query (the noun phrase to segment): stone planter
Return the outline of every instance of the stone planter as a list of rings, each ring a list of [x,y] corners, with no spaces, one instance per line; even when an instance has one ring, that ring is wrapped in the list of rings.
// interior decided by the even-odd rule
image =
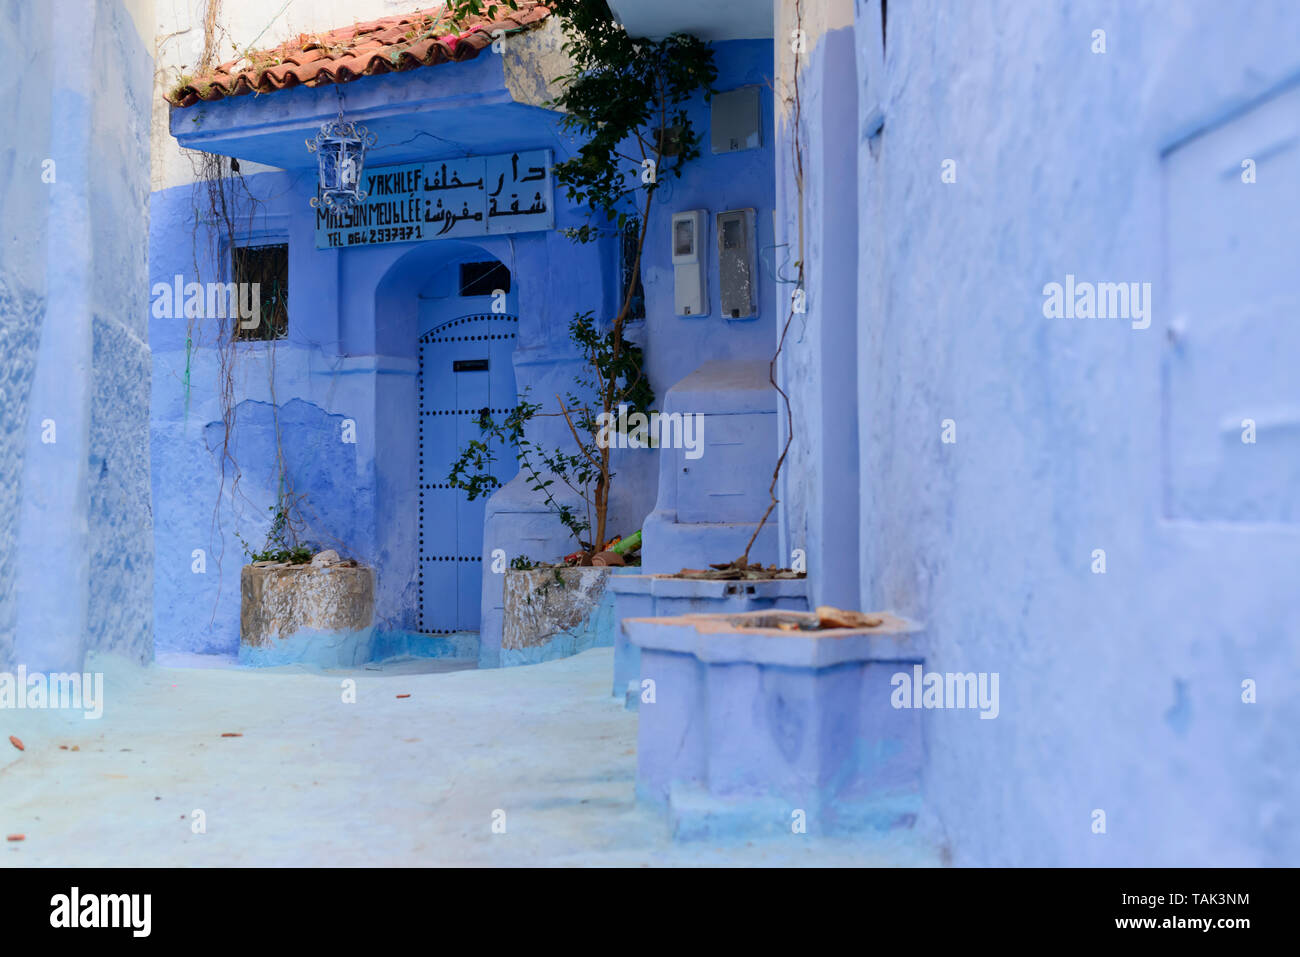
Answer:
[[[916,625],[890,615],[874,629],[781,630],[778,623],[808,628],[817,622],[813,614],[792,612],[755,612],[730,615],[696,615],[624,621],[630,640],[641,649],[642,700],[639,709],[637,796],[667,812],[677,839],[789,834],[801,822],[812,835],[912,825],[918,809],[921,739],[919,711],[891,706],[891,676],[923,662]]]
[[[573,655],[593,647],[608,647],[614,643],[614,597],[607,587],[610,581],[633,569],[605,567],[559,567],[506,571],[504,586],[504,603],[500,663],[502,667],[529,664]]]
[[[722,581],[675,578],[665,575],[633,574],[613,579],[609,587],[614,595],[614,644],[615,652],[613,696],[625,699],[629,708],[635,708],[639,697],[635,689],[640,676],[641,648],[629,641],[622,624],[625,619],[635,617],[667,617],[698,613],[734,613],[775,609],[797,611],[807,611],[806,579],[742,581]]]
[[[354,667],[372,659],[375,578],[373,568],[344,565],[297,565],[277,564],[244,566],[241,573],[241,622],[240,663],[252,666],[271,666],[302,663],[319,667]]]

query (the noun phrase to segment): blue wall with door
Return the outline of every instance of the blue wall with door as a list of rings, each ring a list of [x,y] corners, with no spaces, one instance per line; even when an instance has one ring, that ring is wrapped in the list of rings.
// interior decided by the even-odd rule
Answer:
[[[232,654],[238,644],[238,575],[245,558],[240,539],[260,548],[277,488],[275,409],[280,410],[280,445],[314,519],[312,539],[376,566],[380,648],[408,647],[419,629],[418,340],[437,308],[431,301],[462,261],[499,260],[511,273],[510,311],[520,319],[511,357],[514,382],[554,412],[554,395],[571,391],[579,360],[566,328],[575,312],[590,310],[609,318],[620,293],[617,236],[581,247],[558,231],[585,222],[586,211],[558,201],[556,230],[339,249],[315,249],[311,158],[304,148],[299,169],[250,175],[234,216],[238,243],[288,242],[290,320],[287,339],[276,343],[240,343],[218,350],[213,322],[151,318],[154,376],[152,444],[159,566],[154,602],[160,649]],[[774,325],[774,285],[761,265],[756,317],[728,322],[719,316],[712,214],[728,209],[754,208],[761,259],[771,262],[773,190],[770,41],[718,44],[719,90],[754,84],[761,90],[762,148],[714,156],[708,151],[709,109],[702,96],[691,106],[692,118],[705,140],[703,156],[662,190],[644,258],[647,318],[628,330],[646,349],[651,380],[658,396],[709,358],[764,358],[770,355]],[[194,187],[182,186],[154,193],[151,204],[151,283],[215,279],[224,254],[207,224],[196,224]],[[473,574],[489,576],[491,551],[553,561],[576,546],[518,476],[484,503],[483,561]],[[672,211],[707,209],[705,244],[711,308],[707,318],[674,317],[667,220]],[[656,502],[657,451],[620,449],[610,528],[615,535],[634,531]],[[427,74],[491,68],[474,61],[349,83],[348,102],[365,102],[370,90],[397,96],[402,83],[429,83]],[[563,420],[552,415],[535,422],[533,437],[552,444],[570,444]],[[226,429],[220,397],[225,387],[234,391],[234,443],[222,478]],[[275,93],[277,111],[311,110],[315,90]],[[569,156],[574,145],[553,131],[554,124],[526,145]],[[499,606],[490,577],[481,606],[485,634],[499,628]],[[255,124],[261,103],[239,97],[227,110]],[[492,106],[462,117],[478,133],[494,128]],[[475,649],[455,636],[425,652],[461,655]],[[489,635],[482,663],[495,664],[495,648]],[[204,554],[203,572],[196,572],[196,549]],[[284,424],[291,423],[295,438],[286,443]],[[503,137],[517,126],[496,122]],[[350,427],[356,443],[340,441]]]
[[[276,342],[235,342],[218,349],[216,321],[153,317],[151,324],[158,377],[153,412],[154,485],[158,508],[157,545],[166,558],[154,593],[163,649],[231,654],[238,645],[238,573],[245,559],[244,543],[261,548],[278,488],[278,443],[309,524],[305,539],[375,566],[378,572],[377,614],[381,631],[417,631],[418,601],[419,343],[422,322],[432,322],[435,297],[463,261],[499,260],[518,271],[528,263],[536,266],[512,285],[511,303],[533,301],[522,325],[525,337],[541,338],[549,320],[544,288],[553,271],[545,267],[551,249],[575,262],[569,269],[588,278],[574,284],[563,298],[573,307],[599,308],[603,293],[599,246],[581,250],[546,233],[333,250],[315,249],[311,173],[261,173],[246,179],[253,202],[243,202],[236,241],[289,243],[289,322],[287,339]],[[193,224],[192,187],[184,186],[153,195],[152,273],[155,282],[194,277],[193,250],[208,251],[210,235]],[[232,390],[234,415],[224,480],[221,472],[226,431],[220,394]],[[215,256],[198,256],[202,281],[218,275]],[[430,473],[444,482],[454,455],[429,465]],[[482,299],[447,306],[477,314]]]
[[[421,293],[418,404],[419,567],[417,572],[420,610],[418,629],[421,633],[449,633],[479,630],[483,588],[483,536],[487,494],[471,498],[448,481],[450,466],[473,441],[486,442],[495,462],[492,474],[498,483],[508,482],[517,471],[513,451],[484,435],[479,425],[483,412],[499,423],[518,402],[512,359],[518,339],[517,295],[507,268],[493,259],[494,270],[479,258],[448,267]],[[500,294],[475,295],[477,282]]]

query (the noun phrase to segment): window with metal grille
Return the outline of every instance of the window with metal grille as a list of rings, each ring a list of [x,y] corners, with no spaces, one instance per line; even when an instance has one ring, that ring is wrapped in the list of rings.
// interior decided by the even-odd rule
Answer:
[[[511,275],[509,269],[499,262],[494,260],[482,262],[469,262],[460,264],[459,296],[463,297],[480,296],[492,296],[498,290],[509,294],[511,286]]]
[[[230,314],[235,317],[233,338],[242,341],[267,341],[286,338],[287,334],[288,316],[288,244],[281,243],[255,246],[236,246],[232,251],[232,273],[235,286],[236,303]],[[250,309],[255,304],[256,310]]]
[[[645,297],[639,270],[635,270],[637,244],[640,232],[640,219],[630,218],[625,224],[620,237],[620,294],[619,307],[627,299],[629,288],[633,289],[627,321],[643,320],[646,316]]]

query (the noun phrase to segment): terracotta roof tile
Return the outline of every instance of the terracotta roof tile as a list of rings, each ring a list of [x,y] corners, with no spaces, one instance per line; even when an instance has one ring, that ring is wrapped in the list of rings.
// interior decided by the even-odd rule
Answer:
[[[492,43],[492,32],[499,29],[511,32],[538,27],[550,14],[550,9],[538,0],[518,0],[518,11],[501,5],[494,20],[474,16],[454,30],[442,6],[344,27],[317,34],[301,34],[273,49],[254,51],[241,59],[225,63],[202,75],[187,78],[165,96],[173,106],[184,108],[196,103],[252,93],[269,93],[299,85],[318,86],[351,81],[366,76],[471,59]]]

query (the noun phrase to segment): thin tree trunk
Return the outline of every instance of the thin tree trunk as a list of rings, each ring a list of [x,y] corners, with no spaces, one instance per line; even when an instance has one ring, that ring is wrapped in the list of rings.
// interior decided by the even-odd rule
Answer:
[[[647,186],[644,212],[641,217],[640,228],[628,288],[613,323],[613,356],[616,361],[621,354],[623,339],[622,333],[631,305],[640,271],[642,257],[652,204],[657,182],[652,182]],[[608,511],[610,492],[610,471],[611,449],[607,442],[600,450],[599,474],[595,496],[597,523],[595,539],[591,544],[591,555],[603,550],[606,539]],[[612,376],[605,385],[602,406],[607,418],[614,413],[618,398],[618,386],[616,377]],[[656,177],[661,153],[656,150],[655,163]]]

